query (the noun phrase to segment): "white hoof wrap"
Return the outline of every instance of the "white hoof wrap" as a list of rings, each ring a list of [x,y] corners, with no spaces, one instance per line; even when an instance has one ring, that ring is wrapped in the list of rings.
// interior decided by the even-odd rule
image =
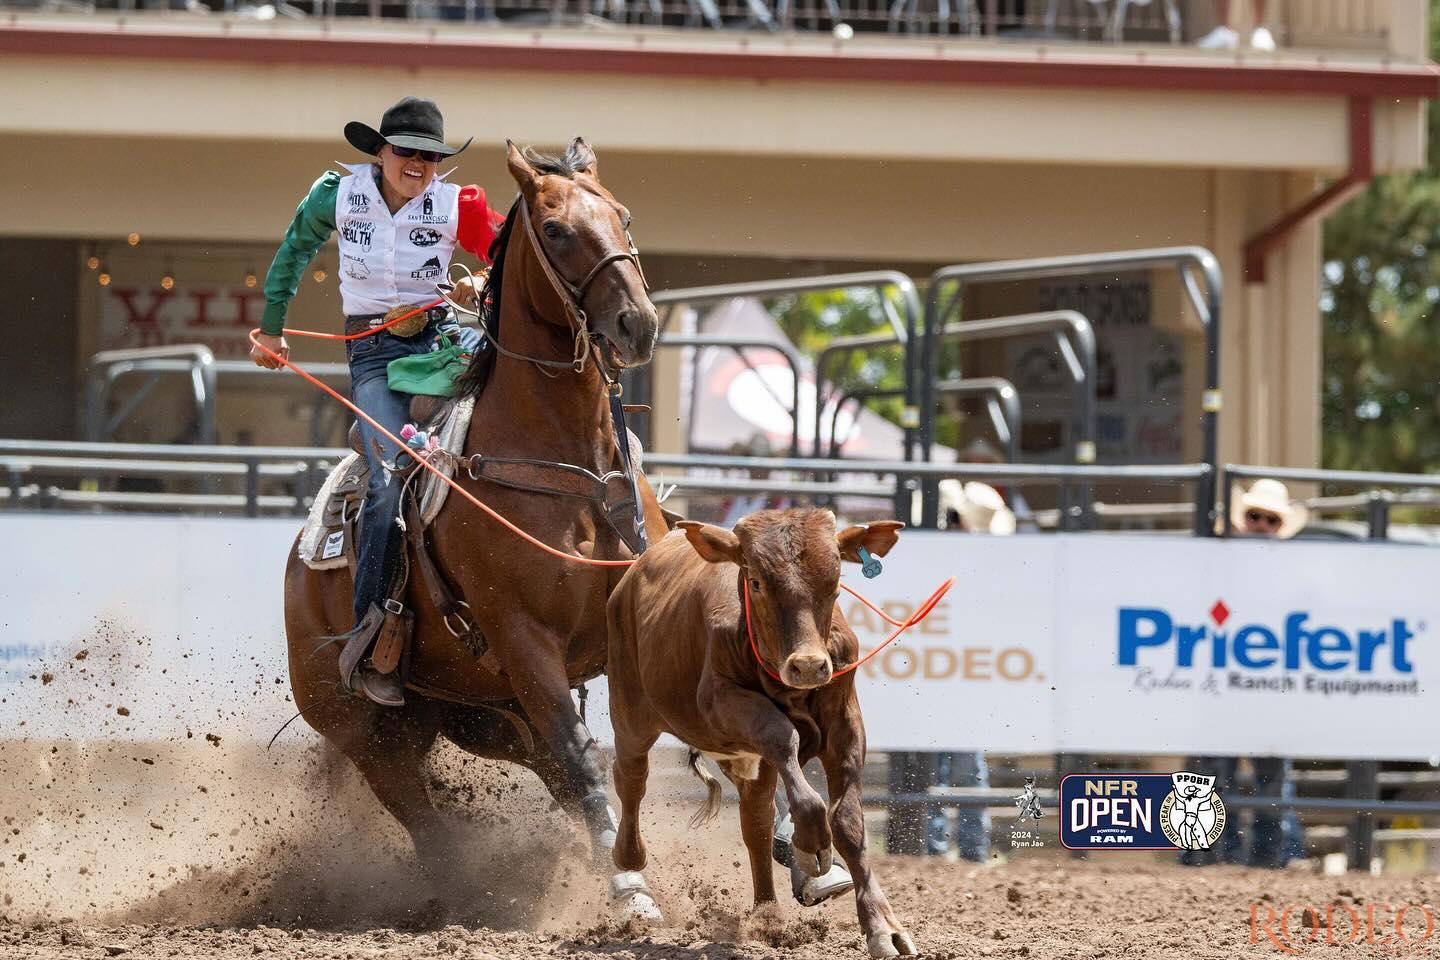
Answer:
[[[844,864],[838,860],[833,862],[829,870],[817,877],[807,877],[801,870],[792,868],[791,873],[792,893],[796,900],[805,906],[814,906],[827,900],[847,894],[853,890],[853,878]]]
[[[611,879],[611,899],[612,909],[616,920],[621,922],[634,921],[645,923],[659,923],[663,918],[651,892],[646,885],[642,874],[637,871],[625,871],[613,875]]]

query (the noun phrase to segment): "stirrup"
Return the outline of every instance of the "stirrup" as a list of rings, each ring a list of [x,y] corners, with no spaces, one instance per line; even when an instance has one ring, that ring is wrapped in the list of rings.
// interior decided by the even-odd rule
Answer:
[[[354,677],[361,661],[368,652],[384,621],[384,612],[380,606],[372,602],[364,615],[356,626],[344,633],[322,637],[322,642],[317,649],[336,641],[344,644],[339,656],[339,668],[341,685],[346,692],[353,694],[358,692],[354,683]]]
[[[382,674],[368,665],[361,665],[354,674],[356,685],[361,693],[372,702],[382,706],[397,707],[405,705],[404,688],[398,677],[394,673]]]

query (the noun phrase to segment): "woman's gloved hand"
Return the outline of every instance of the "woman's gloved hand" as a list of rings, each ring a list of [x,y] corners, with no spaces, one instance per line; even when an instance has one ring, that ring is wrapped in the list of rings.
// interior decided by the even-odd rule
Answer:
[[[469,326],[459,326],[458,331],[454,335],[456,341],[466,353],[474,354],[478,352],[484,339],[483,335],[477,328]]]

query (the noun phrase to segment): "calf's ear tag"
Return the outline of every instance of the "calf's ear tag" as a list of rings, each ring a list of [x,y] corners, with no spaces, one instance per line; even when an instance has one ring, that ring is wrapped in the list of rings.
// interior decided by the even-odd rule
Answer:
[[[883,568],[881,562],[871,554],[864,546],[858,547],[858,553],[862,563],[862,573],[868,579],[873,579],[881,574]]]

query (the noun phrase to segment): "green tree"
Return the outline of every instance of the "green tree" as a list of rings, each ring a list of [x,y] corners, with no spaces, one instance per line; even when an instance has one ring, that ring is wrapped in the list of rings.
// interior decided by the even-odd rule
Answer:
[[[1323,325],[1323,461],[1330,468],[1432,472],[1440,468],[1440,319],[1435,315],[1440,298],[1440,111],[1428,104],[1429,155],[1424,169],[1380,177],[1327,221],[1324,234],[1324,271],[1321,298]],[[1431,59],[1440,58],[1440,0],[1431,0]]]

